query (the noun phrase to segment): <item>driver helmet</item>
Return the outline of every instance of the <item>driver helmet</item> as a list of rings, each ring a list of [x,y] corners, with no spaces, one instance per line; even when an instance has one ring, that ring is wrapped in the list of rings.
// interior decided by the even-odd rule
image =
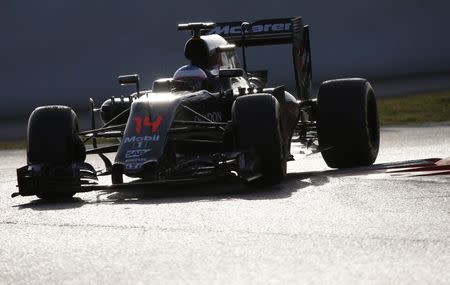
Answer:
[[[207,76],[205,72],[200,68],[198,66],[192,65],[185,65],[177,70],[174,74],[173,79],[178,81],[182,81],[185,85],[195,91],[206,89]]]

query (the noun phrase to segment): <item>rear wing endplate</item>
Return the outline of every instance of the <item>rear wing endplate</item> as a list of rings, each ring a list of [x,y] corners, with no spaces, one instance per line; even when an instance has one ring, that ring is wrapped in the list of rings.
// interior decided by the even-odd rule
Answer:
[[[292,44],[292,51],[294,70],[296,82],[297,96],[299,99],[306,100],[310,99],[311,84],[312,76],[311,57],[309,35],[309,27],[304,25],[301,17],[294,18],[288,18],[266,19],[244,24],[242,21],[237,21],[217,23],[215,27],[210,30],[205,32],[205,34],[217,34],[222,36],[229,42],[241,47],[260,46],[283,44]]]

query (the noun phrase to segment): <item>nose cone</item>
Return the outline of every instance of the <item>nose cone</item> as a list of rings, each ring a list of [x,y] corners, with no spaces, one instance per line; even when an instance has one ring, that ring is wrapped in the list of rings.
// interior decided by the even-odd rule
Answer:
[[[124,165],[124,174],[134,174],[145,171],[145,165],[151,162],[152,166],[151,168],[155,170],[157,162],[162,155],[166,144],[167,137],[167,133],[170,128],[180,102],[180,97],[169,93],[157,93],[142,97],[132,103],[130,114],[121,144],[116,155],[115,162],[120,163]]]

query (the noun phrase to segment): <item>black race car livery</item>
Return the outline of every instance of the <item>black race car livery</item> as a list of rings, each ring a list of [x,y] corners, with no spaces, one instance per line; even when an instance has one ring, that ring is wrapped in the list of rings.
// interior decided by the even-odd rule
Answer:
[[[135,84],[136,92],[126,97],[109,98],[98,108],[91,98],[91,130],[79,131],[76,113],[68,106],[45,106],[37,108],[30,114],[28,129],[27,165],[17,170],[19,192],[13,195],[35,195],[43,199],[59,199],[71,197],[76,193],[102,189],[121,189],[129,187],[148,187],[153,184],[193,182],[231,177],[256,186],[281,183],[286,174],[286,163],[293,158],[290,147],[293,139],[321,154],[330,167],[349,167],[373,164],[377,156],[379,144],[379,126],[374,92],[367,80],[359,78],[340,79],[324,81],[316,97],[311,92],[312,77],[309,27],[299,17],[261,20],[251,23],[239,21],[220,23],[191,23],[178,25],[178,29],[190,31],[192,37],[186,42],[184,53],[189,63],[176,71],[173,77],[154,80],[152,90],[140,90],[139,75],[120,75],[119,84]],[[269,45],[290,44],[292,48],[292,60],[294,69],[295,89],[291,94],[283,85],[268,86],[268,70],[248,70],[245,56],[249,47]],[[86,155],[99,155],[104,162],[104,168],[99,170],[86,162]],[[111,184],[99,186],[97,177],[101,175],[111,175]],[[116,142],[108,145],[99,144],[99,138],[105,138]],[[96,115],[100,114],[103,124],[97,128]],[[116,153],[112,162],[105,153]],[[242,56],[242,64],[238,58],[239,50]],[[130,178],[124,183],[124,177]]]

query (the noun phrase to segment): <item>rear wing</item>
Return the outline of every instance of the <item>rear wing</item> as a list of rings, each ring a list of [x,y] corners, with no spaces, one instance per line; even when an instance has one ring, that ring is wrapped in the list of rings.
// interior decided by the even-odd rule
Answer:
[[[283,44],[292,44],[292,52],[297,93],[298,98],[307,101],[310,97],[312,75],[311,58],[309,35],[309,27],[304,25],[301,17],[283,18],[259,20],[252,23],[247,23],[239,21],[216,23],[215,27],[204,34],[217,34],[222,36],[229,42],[241,47],[260,46]]]

